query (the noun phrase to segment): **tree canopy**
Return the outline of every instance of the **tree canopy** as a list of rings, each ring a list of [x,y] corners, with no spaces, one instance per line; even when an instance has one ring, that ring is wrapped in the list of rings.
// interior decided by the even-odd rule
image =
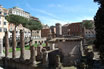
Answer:
[[[7,16],[6,17],[7,21],[16,25],[16,26],[20,24],[21,24],[25,27],[31,30],[37,30],[42,29],[42,26],[40,21],[36,21],[32,19],[28,19],[24,17],[18,15],[14,15],[12,14]]]
[[[89,20],[86,20],[82,22],[83,26],[87,29],[92,29],[93,27],[93,21]]]
[[[31,30],[38,30],[42,29],[42,27],[41,23],[33,20],[30,20],[25,26],[25,27],[30,29]]]
[[[28,19],[24,17],[18,15],[14,15],[13,14],[6,16],[7,21],[16,25],[16,26],[20,24],[25,25],[28,21]]]
[[[100,57],[103,62],[104,62],[104,0],[94,0],[94,2],[98,2],[100,5],[100,6],[97,12],[95,17],[94,18],[95,24],[96,38],[95,44],[96,48],[97,49],[98,49],[100,53]]]
[[[99,2],[97,3],[102,4],[104,1],[104,0],[94,0],[94,2]]]

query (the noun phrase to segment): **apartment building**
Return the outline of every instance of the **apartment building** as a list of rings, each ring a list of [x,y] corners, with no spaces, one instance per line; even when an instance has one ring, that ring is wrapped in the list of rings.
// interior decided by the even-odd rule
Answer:
[[[76,22],[78,23],[73,23],[69,24],[68,28],[70,29],[69,35],[74,36],[83,36],[84,34],[84,32],[83,27],[81,22]]]
[[[68,27],[69,24],[66,24],[62,26],[62,35],[64,36],[68,36],[70,31],[70,29]]]
[[[0,56],[4,55],[3,54],[3,39],[5,35],[5,32],[8,31],[8,22],[5,18],[6,15],[8,15],[8,10],[4,8],[2,8],[4,7],[0,5]]]
[[[32,38],[41,38],[41,30],[33,30],[32,33]]]
[[[16,28],[16,38],[19,38],[20,36],[20,30],[24,30],[24,36],[25,38],[30,37],[31,37],[31,31],[27,28],[23,27],[22,24],[19,24]],[[13,37],[12,36],[12,31],[14,30],[15,26],[15,25],[11,23],[10,25],[9,23],[9,38]]]
[[[9,10],[9,14],[12,14],[22,16],[26,18],[30,18],[30,13],[23,10],[23,9],[16,7],[12,7],[14,8],[7,9]]]

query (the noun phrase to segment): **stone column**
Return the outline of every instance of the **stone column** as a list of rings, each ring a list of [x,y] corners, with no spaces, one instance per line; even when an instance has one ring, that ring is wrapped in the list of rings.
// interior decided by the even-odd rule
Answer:
[[[21,51],[20,60],[24,60],[24,50],[25,52],[24,43],[24,34],[23,30],[20,30],[20,44],[21,46],[20,47]]]
[[[0,59],[3,55],[4,57],[3,50],[3,38],[0,38]]]
[[[49,49],[54,50],[55,48],[55,43],[52,43],[51,48]]]
[[[46,49],[44,49],[43,54],[43,58],[42,62],[43,66],[48,67],[48,51],[47,53]]]
[[[83,45],[82,44],[82,40],[80,40],[80,48],[82,56],[84,55]]]
[[[16,30],[12,31],[12,41],[13,43],[12,48],[12,58],[15,59],[16,57],[16,31],[14,31]]]
[[[8,32],[6,30],[5,35],[5,56],[7,59],[9,52],[9,43],[8,36]]]
[[[42,48],[43,47],[39,46],[37,48],[37,60],[41,60],[42,58]]]
[[[30,62],[33,64],[31,65],[36,65],[36,61],[35,52],[35,47],[34,46],[30,46],[30,50],[31,54],[30,53],[31,58],[30,56]]]

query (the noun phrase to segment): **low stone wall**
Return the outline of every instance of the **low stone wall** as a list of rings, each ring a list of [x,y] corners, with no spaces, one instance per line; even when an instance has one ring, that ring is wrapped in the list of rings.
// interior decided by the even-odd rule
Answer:
[[[4,69],[39,69],[34,65],[32,65],[34,64],[29,61],[30,60],[21,61],[18,59],[13,59],[5,58],[4,63],[5,61],[5,66],[6,68]]]

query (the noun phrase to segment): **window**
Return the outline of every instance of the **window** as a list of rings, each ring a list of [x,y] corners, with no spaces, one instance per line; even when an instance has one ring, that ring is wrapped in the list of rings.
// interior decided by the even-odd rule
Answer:
[[[36,32],[39,33],[39,31]]]
[[[2,32],[2,28],[0,28],[0,32]]]
[[[8,29],[4,28],[4,32],[8,31],[6,30]]]
[[[4,25],[6,25],[6,22],[4,22]]]
[[[3,13],[1,12],[0,12],[1,15]]]

